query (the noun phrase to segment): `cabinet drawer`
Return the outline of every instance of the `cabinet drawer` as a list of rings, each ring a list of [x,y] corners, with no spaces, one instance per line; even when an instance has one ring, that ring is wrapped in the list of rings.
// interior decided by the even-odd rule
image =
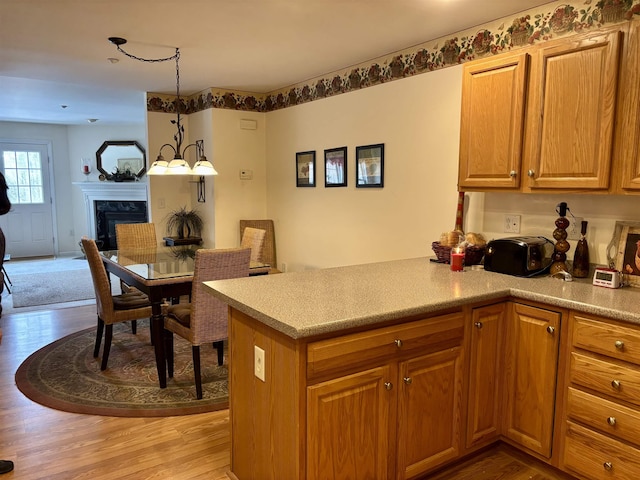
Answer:
[[[354,334],[346,335],[309,344],[307,348],[307,374],[309,378],[334,370],[343,370],[363,364],[369,365],[371,361],[383,359],[396,355],[418,350],[428,351],[429,348],[437,345],[461,343],[464,331],[464,315],[460,312]]]
[[[573,343],[575,347],[589,350],[601,354],[629,362],[640,364],[640,329],[631,328],[615,325],[586,317],[576,315],[574,318],[573,329]]]
[[[571,356],[570,378],[572,382],[612,397],[632,403],[640,406],[640,368],[601,360],[592,356],[579,353],[572,351]]]
[[[602,432],[637,445],[640,444],[640,410],[630,408],[570,387],[567,398],[567,413],[569,417]]]
[[[640,451],[621,442],[609,438],[567,421],[567,435],[565,439],[564,464],[567,469],[572,470],[590,479],[597,480],[636,480],[640,475]]]

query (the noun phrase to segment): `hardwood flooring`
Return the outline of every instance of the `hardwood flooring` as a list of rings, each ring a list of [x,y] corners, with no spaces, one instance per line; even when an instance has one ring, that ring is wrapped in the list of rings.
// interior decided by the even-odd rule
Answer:
[[[95,325],[95,305],[63,309],[5,314],[0,320],[4,336],[0,349],[0,458],[15,461],[15,471],[1,476],[2,480],[17,479],[36,480],[40,479],[57,480],[87,479],[98,480],[126,479],[171,480],[195,479],[226,480],[234,476],[227,476],[230,459],[230,445],[228,411],[179,417],[153,418],[125,418],[72,414],[43,407],[26,398],[15,386],[14,373],[22,361],[39,348],[70,333]],[[484,453],[476,458],[429,477],[434,480],[563,480],[567,478],[509,449],[500,447]]]

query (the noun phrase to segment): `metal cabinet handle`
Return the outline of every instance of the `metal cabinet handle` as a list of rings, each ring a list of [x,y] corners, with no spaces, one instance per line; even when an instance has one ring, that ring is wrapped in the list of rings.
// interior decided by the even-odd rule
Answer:
[[[609,417],[607,418],[607,422],[610,426],[614,426],[616,423],[616,418],[614,417]]]
[[[385,389],[388,390],[392,390],[393,386],[394,385],[390,382],[385,382],[384,385]]]
[[[410,377],[404,377],[403,379],[404,383],[408,385],[412,384],[412,378]]]
[[[615,348],[619,350],[623,350],[624,348],[624,342],[619,340],[615,342]]]
[[[483,323],[481,322],[475,322],[474,325],[476,328],[481,329],[483,328]]]
[[[534,177],[535,173],[534,170],[530,169],[529,171],[528,169],[527,175],[530,177]]]
[[[511,170],[509,174],[510,177],[512,178],[516,177],[517,173],[515,170]]]
[[[399,348],[401,348],[403,344],[402,340],[399,339],[395,339],[397,340],[394,340],[395,345]]]
[[[603,466],[605,470],[610,471],[613,469],[613,465],[612,462],[604,462]]]
[[[553,334],[555,332],[555,328],[552,326],[548,326],[547,329],[546,329],[549,334]]]
[[[621,386],[621,382],[618,380],[612,380],[611,384],[614,389],[619,390]]]

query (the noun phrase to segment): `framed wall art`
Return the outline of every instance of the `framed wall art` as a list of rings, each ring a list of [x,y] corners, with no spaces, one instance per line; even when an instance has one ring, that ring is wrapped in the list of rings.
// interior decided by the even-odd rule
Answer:
[[[382,188],[384,185],[384,144],[377,144],[373,145],[361,146],[356,147],[356,188]]]
[[[296,187],[316,187],[316,151],[307,151],[305,152],[300,152],[296,153]]]
[[[336,187],[347,186],[347,147],[342,147],[324,150],[325,172],[325,187]]]
[[[625,279],[631,286],[640,287],[640,223],[636,222],[627,222],[617,221],[615,227],[613,238],[607,249],[607,256],[610,263],[619,271],[625,274]],[[610,256],[611,248],[615,248],[613,257]]]

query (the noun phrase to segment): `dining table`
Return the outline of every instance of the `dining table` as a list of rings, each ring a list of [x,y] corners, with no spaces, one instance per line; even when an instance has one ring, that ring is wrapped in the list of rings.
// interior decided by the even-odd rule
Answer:
[[[147,295],[151,304],[152,313],[151,320],[151,331],[160,388],[166,388],[166,358],[163,338],[164,324],[163,305],[167,299],[176,299],[184,295],[190,295],[193,279],[195,256],[195,252],[199,249],[208,247],[200,245],[191,245],[169,246],[159,245],[154,248],[139,248],[123,250],[105,250],[100,252],[106,271],[123,280],[126,284],[143,292]],[[250,262],[250,276],[269,274],[270,265],[258,262]]]

